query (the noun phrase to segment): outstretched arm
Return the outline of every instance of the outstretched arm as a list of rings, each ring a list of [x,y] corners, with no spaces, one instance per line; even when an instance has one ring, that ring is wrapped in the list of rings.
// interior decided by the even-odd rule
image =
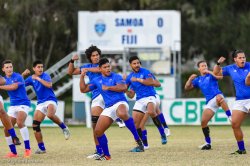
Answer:
[[[185,90],[190,90],[194,88],[193,83],[192,85],[192,81],[198,76],[196,74],[192,74],[187,81],[185,85]]]
[[[110,86],[102,85],[102,89],[104,90],[108,90],[118,92],[126,92],[127,88],[128,87],[124,84],[118,84],[114,86]]]
[[[139,78],[132,77],[131,80],[133,82],[139,82],[144,85],[149,86],[154,86],[155,84],[155,80],[152,78],[143,79]]]
[[[1,90],[12,91],[17,89],[18,87],[18,83],[14,83],[10,85],[1,85],[0,88]]]
[[[152,86],[157,87],[161,87],[161,83],[156,79],[154,79],[154,85]]]

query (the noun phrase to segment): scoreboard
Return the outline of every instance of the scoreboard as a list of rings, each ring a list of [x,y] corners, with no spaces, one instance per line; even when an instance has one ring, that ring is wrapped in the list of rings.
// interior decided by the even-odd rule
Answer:
[[[117,11],[119,12],[111,11],[104,11],[94,12],[80,11],[78,14],[78,51],[84,50],[91,45],[96,45],[100,48],[105,51],[112,50],[122,50],[126,47],[137,48],[145,47],[149,48],[156,47],[169,47],[170,50],[180,51],[180,45],[181,35],[180,31],[181,27],[180,24],[180,20],[181,20],[179,11],[168,11],[161,10],[157,11]]]

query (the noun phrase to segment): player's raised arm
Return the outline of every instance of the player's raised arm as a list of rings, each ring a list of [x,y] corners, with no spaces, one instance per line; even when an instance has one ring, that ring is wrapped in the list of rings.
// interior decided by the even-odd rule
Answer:
[[[192,74],[187,81],[185,85],[185,90],[190,90],[194,88],[193,83],[192,85],[192,81],[198,76],[196,74]]]
[[[21,74],[23,78],[24,78],[30,74],[30,70],[29,69],[25,69],[25,71]]]
[[[86,84],[85,81],[85,79],[84,78],[86,74],[87,73],[82,70],[80,77],[80,90],[82,93],[86,93],[90,91],[91,91],[90,86],[89,88],[90,84]]]
[[[214,67],[213,71],[214,75],[221,76],[222,76],[222,70],[220,66],[225,60],[225,58],[224,57],[220,57],[218,61],[217,62],[217,63]]]
[[[74,65],[74,61],[78,60],[79,58],[80,57],[76,54],[74,55],[73,56],[69,63],[68,68],[68,74],[71,75],[75,75],[80,74],[80,68],[79,67],[75,68]]]

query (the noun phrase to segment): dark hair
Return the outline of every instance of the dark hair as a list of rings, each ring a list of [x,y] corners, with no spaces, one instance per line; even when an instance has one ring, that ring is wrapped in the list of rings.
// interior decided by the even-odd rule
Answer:
[[[44,63],[40,60],[37,60],[33,62],[33,67],[35,67],[39,64],[43,64]]]
[[[90,63],[92,63],[91,58],[92,53],[95,51],[97,51],[100,56],[101,56],[101,50],[96,46],[91,45],[88,49],[85,50],[85,52],[86,56]]]
[[[206,63],[206,61],[202,60],[197,62],[197,66],[199,69],[199,65],[202,63]]]
[[[129,58],[129,62],[131,65],[132,61],[137,60],[139,60],[140,64],[141,63],[139,57],[137,56],[132,56]]]
[[[236,50],[232,51],[231,55],[232,53],[232,57],[233,59],[236,58],[239,53],[244,53],[244,51],[243,50],[239,50],[235,49]]]
[[[4,60],[2,63],[2,69],[6,63],[7,64],[12,63],[12,61],[10,60]]]
[[[104,58],[100,59],[99,63],[99,67],[100,67],[105,64],[108,63],[110,63],[108,59],[107,58]]]

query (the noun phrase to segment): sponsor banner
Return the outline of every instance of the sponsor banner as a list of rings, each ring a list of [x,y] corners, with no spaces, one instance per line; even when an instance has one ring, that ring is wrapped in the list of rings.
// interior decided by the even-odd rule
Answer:
[[[206,104],[205,99],[193,98],[189,99],[176,99],[162,100],[161,105],[162,103],[162,111],[168,124],[171,125],[200,125],[203,109]],[[214,116],[209,123],[211,125],[229,125],[230,123],[223,109],[221,108],[219,109],[218,109]],[[226,99],[230,109],[235,99],[233,98],[226,98]]]
[[[37,101],[31,101],[31,105],[30,110],[29,112],[26,120],[25,123],[28,127],[32,127],[33,118],[35,111]],[[57,109],[56,114],[59,118],[60,120],[64,121],[64,113],[65,105],[64,101],[58,101],[58,105]],[[41,126],[47,126],[54,127],[59,125],[53,123],[51,120],[46,117],[42,123]],[[10,105],[9,101],[4,101],[4,107],[5,111],[8,111],[8,109]],[[0,121],[0,126],[2,126],[2,124]]]

